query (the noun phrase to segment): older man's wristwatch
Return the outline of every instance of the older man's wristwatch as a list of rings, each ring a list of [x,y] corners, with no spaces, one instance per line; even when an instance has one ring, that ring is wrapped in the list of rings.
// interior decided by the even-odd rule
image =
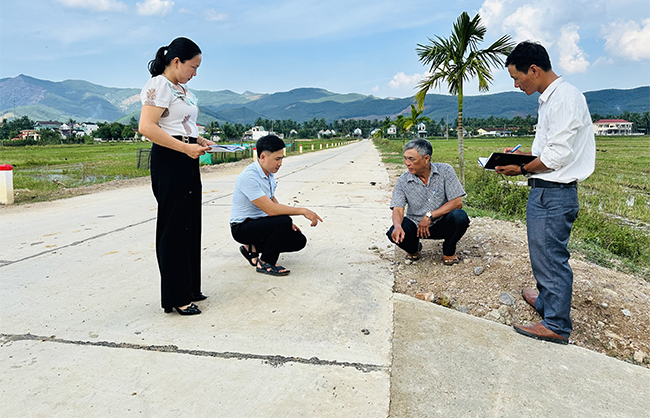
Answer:
[[[426,212],[425,216],[430,219],[432,219],[432,213],[430,212]]]

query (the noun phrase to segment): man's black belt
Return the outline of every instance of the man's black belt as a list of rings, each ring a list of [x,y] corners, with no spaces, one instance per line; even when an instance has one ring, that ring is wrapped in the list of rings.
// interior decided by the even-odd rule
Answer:
[[[186,136],[182,135],[173,135],[172,137],[186,143],[197,143],[197,138],[195,137]]]
[[[233,227],[241,225],[246,223],[253,219],[251,218],[246,218],[244,221],[240,222],[230,222],[230,226]]]
[[[576,188],[578,182],[574,181],[570,183],[562,183],[552,182],[536,178],[529,178],[528,181],[528,186],[532,187],[549,188]]]

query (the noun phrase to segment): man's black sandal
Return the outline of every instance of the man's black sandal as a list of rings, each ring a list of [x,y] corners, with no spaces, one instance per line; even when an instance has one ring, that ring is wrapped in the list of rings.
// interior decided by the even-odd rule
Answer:
[[[418,249],[416,253],[412,254],[407,254],[405,258],[406,259],[412,261],[417,261],[421,258],[422,244],[420,243],[418,243]]]
[[[256,267],[256,272],[277,276],[284,276],[289,275],[290,271],[281,266],[277,266],[264,262],[263,263],[260,259],[259,263],[260,267]]]
[[[241,254],[247,259],[251,266],[256,267],[256,262],[253,261],[253,259],[257,259],[259,254],[258,252],[253,252],[246,250],[246,249],[243,245],[239,247]],[[249,248],[252,248],[252,245],[249,245]]]

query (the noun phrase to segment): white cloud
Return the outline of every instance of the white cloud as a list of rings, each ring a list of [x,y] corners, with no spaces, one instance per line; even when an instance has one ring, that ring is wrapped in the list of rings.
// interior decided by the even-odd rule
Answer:
[[[503,19],[502,29],[513,34],[513,37],[517,42],[527,40],[534,41],[542,43],[547,48],[553,44],[553,38],[549,30],[552,26],[550,24],[554,11],[546,3],[542,6],[525,5],[518,8]]]
[[[621,18],[607,25],[603,25],[602,30],[603,36],[606,41],[605,48],[613,55],[636,61],[643,59],[650,59],[650,19],[643,19],[641,28],[637,22],[631,20],[626,22]]]
[[[97,11],[122,12],[127,10],[128,8],[125,4],[119,1],[115,0],[58,0],[58,2],[68,7],[72,8],[76,8],[87,9]]]
[[[584,28],[594,27],[596,22],[602,20],[604,16],[612,12],[611,0],[546,0],[542,2],[526,0],[484,0],[479,10],[482,19],[488,30],[488,36],[495,35],[494,32],[507,32],[517,41],[531,40],[540,42],[547,47],[557,42],[563,27],[568,24],[577,24]],[[624,3],[629,2],[638,3],[648,0],[617,0]]]
[[[371,88],[371,92],[373,93],[377,93],[379,91],[379,87],[380,86],[376,85],[375,86]]]
[[[572,24],[568,24],[562,28],[557,44],[560,53],[559,64],[568,74],[577,73],[585,73],[590,63],[586,60],[584,51],[579,47],[578,43],[580,39],[578,32],[579,26]]]
[[[174,2],[169,0],[147,0],[143,3],[136,3],[137,10],[140,15],[151,16],[155,15],[164,16],[172,12]]]
[[[227,20],[228,15],[225,13],[220,13],[216,11],[213,9],[209,9],[205,11],[205,19],[208,21],[214,21],[214,22]]]
[[[413,88],[423,79],[430,74],[427,72],[420,74],[407,75],[403,72],[398,72],[388,84],[390,88],[395,89]]]
[[[595,67],[607,66],[615,64],[615,61],[610,57],[599,57],[592,65]]]
[[[503,21],[505,12],[505,7],[514,2],[506,0],[486,0],[483,4],[479,10],[479,13],[483,22],[487,26],[494,26]]]

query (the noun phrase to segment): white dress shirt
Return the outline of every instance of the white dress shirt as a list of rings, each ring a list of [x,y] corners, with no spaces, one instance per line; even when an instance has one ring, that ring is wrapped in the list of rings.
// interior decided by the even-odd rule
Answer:
[[[538,124],[531,151],[533,155],[539,156],[541,161],[551,170],[541,173],[534,173],[531,177],[559,183],[567,183],[584,180],[593,173],[595,165],[595,141],[592,121],[584,95],[577,89],[560,77],[549,85],[539,97]]]

